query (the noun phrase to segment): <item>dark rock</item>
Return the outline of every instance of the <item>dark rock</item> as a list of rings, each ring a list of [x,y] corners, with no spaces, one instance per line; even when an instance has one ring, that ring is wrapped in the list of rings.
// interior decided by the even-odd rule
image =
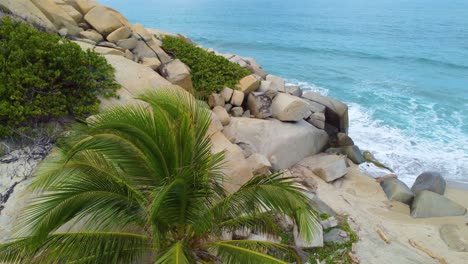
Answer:
[[[337,142],[336,140],[337,147],[351,146],[355,145],[354,144],[353,140],[346,134],[341,132],[337,134]]]
[[[345,155],[352,161],[356,164],[361,164],[365,162],[366,161],[363,156],[358,146],[354,145],[353,146],[349,146],[338,148],[330,148],[325,151],[326,153],[330,154],[341,155]]]
[[[271,116],[272,114],[271,108],[272,100],[269,96],[262,92],[254,92],[249,94],[247,102],[250,113],[256,117],[256,118],[260,118],[263,119]]]
[[[420,192],[424,190],[426,190],[434,192],[443,195],[445,191],[446,186],[446,182],[439,172],[425,172],[420,175],[417,178],[411,189],[416,195]]]
[[[423,190],[418,193],[417,194],[411,206],[411,216],[418,218],[436,217],[455,216],[460,216],[466,214],[466,209],[462,206],[439,194],[433,192],[431,191]]]
[[[414,196],[413,192],[411,191],[407,185],[396,178],[390,178],[381,182],[380,184],[388,198],[390,200],[398,201],[406,204],[410,204]]]
[[[350,240],[350,238],[348,234],[345,231],[338,228],[334,228],[324,234],[324,242],[329,243],[342,244]]]

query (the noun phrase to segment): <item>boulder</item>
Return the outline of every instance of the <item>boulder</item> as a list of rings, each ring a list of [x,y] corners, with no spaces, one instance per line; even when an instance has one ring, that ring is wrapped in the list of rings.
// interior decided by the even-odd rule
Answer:
[[[342,177],[347,174],[348,169],[347,168],[346,160],[344,156],[326,155],[321,154],[319,155],[310,156],[300,161],[298,165],[306,168],[313,172],[313,173],[327,182],[331,182]]]
[[[210,137],[216,133],[223,130],[223,126],[221,122],[218,118],[216,114],[212,111],[210,113],[211,121],[210,125],[208,129],[207,136]]]
[[[237,117],[241,117],[243,115],[244,111],[242,107],[233,107],[231,110],[231,112],[232,116]]]
[[[320,225],[315,228],[315,233],[313,237],[312,241],[308,242],[303,239],[299,234],[297,226],[294,226],[293,231],[294,242],[295,246],[302,248],[308,248],[323,247],[324,245],[323,241],[324,243],[323,231],[322,227]]]
[[[111,42],[104,41],[100,42],[96,45],[99,46],[110,48],[119,49],[116,44],[115,44]]]
[[[87,14],[90,10],[99,5],[95,0],[74,0],[74,3],[75,1],[77,7],[79,8],[78,11],[80,11],[83,15]]]
[[[56,2],[64,12],[74,19],[75,22],[78,23],[82,21],[83,17],[83,15],[72,6],[58,1],[56,1]]]
[[[178,85],[185,89],[187,91],[192,92],[193,88],[192,81],[190,73],[190,68],[183,63],[178,59],[176,59],[166,64],[162,64],[160,71],[163,77],[164,77],[173,84]]]
[[[122,48],[131,50],[135,48],[137,45],[137,40],[133,38],[129,38],[125,39],[121,39],[117,41],[117,46]]]
[[[30,0],[48,19],[50,21],[54,24],[57,29],[64,28],[68,29],[68,35],[75,36],[82,30],[79,28],[77,23],[70,15],[63,11],[63,10],[58,3],[66,5],[63,1],[59,0]]]
[[[259,88],[260,84],[260,80],[259,82],[254,75],[248,75],[240,80],[238,86],[240,91],[244,92],[246,94],[255,91]]]
[[[407,204],[411,204],[411,202],[414,196],[413,192],[412,192],[406,184],[396,178],[388,178],[380,183],[380,184],[388,198],[390,200],[398,201]]]
[[[157,58],[153,57],[145,57],[141,58],[141,64],[150,68],[154,70],[158,70],[161,65],[161,63]]]
[[[236,90],[235,91],[234,89],[233,94],[231,98],[231,101],[230,101],[233,106],[241,106],[243,102],[245,95],[242,91]]]
[[[312,113],[321,113],[325,114],[325,110],[326,108],[325,106],[313,101],[307,99],[303,97],[302,98],[303,100],[309,104],[309,108]]]
[[[427,190],[423,190],[417,193],[411,206],[411,216],[417,218],[437,217],[456,216],[463,216],[466,212],[466,208],[437,193]]]
[[[285,86],[285,89],[286,93],[299,97],[301,97],[303,93],[302,89],[298,86]]]
[[[177,88],[150,68],[127,59],[124,57],[116,55],[104,55],[107,61],[115,70],[115,80],[123,87],[119,89],[120,99],[113,98],[109,99],[102,99],[101,109],[107,108],[113,105],[121,104],[129,102],[133,102],[137,101],[133,97],[141,94],[148,89],[156,89],[172,87]]]
[[[152,40],[153,36],[140,24],[134,24],[132,27],[134,33],[137,38],[137,39],[141,39],[147,41],[148,41]]]
[[[278,90],[274,90],[274,86],[272,89],[272,83],[273,82],[269,81],[262,80],[260,83],[260,85],[257,91],[260,92],[265,92],[271,90],[277,91]]]
[[[226,111],[230,112],[228,111],[232,111],[230,110],[234,107],[230,104],[225,104],[224,107],[226,110]]]
[[[271,83],[269,87],[269,90],[271,90],[285,92],[285,83],[284,79],[274,75],[268,74],[265,79],[267,80],[265,81],[270,81]]]
[[[233,94],[233,90],[232,89],[228,87],[224,87],[221,91],[220,93],[223,98],[226,101],[224,102],[229,102],[231,99]]]
[[[228,59],[230,61],[237,64],[243,68],[246,68],[248,66],[247,62],[244,61],[243,58],[237,55],[234,55],[234,56]]]
[[[324,129],[325,127],[325,117],[324,113],[316,112],[317,113],[312,113],[309,117],[308,119],[307,117],[307,122],[308,122],[316,127],[320,129]]]
[[[259,119],[242,117],[240,118],[231,118],[230,124],[224,128],[223,132],[229,140],[237,144],[245,144],[254,151],[252,152],[261,154],[268,158],[274,170],[286,169],[295,164],[306,157],[319,153],[328,142],[328,135],[322,130],[316,128],[304,121],[300,121],[295,123],[287,123],[279,121],[275,119]]]
[[[301,99],[301,98],[284,93],[279,93],[273,100],[271,105],[271,109],[273,117],[278,119],[282,121],[298,121],[310,116],[311,113],[306,102]]]
[[[120,50],[112,48],[97,46],[94,48],[94,52],[104,55],[115,55],[124,56],[124,58],[126,54]]]
[[[131,35],[132,31],[130,27],[124,26],[117,29],[111,33],[107,36],[107,40],[114,43],[117,43],[119,40],[126,39]]]
[[[94,49],[95,45],[88,43],[80,41],[71,41],[74,43],[80,46],[81,49],[85,51],[87,50],[91,50],[92,51]]]
[[[225,101],[223,97],[219,94],[215,93],[213,93],[208,96],[208,105],[212,108],[216,106],[219,106],[224,107],[225,103]]]
[[[95,29],[104,36],[106,36],[123,26],[123,24],[120,20],[118,16],[114,12],[103,6],[97,5],[90,10],[84,17],[85,21],[87,22]]]
[[[441,195],[445,194],[446,182],[439,172],[424,172],[417,177],[411,189],[415,195],[424,190],[432,191]]]
[[[263,119],[272,116],[272,112],[271,109],[272,99],[264,93],[262,92],[252,92],[254,93],[250,93],[248,97],[247,104],[251,114],[255,116],[256,118],[260,118]]]
[[[216,115],[218,119],[224,127],[230,123],[230,117],[225,108],[221,106],[215,106],[212,111]]]
[[[57,28],[41,10],[34,4],[29,0],[0,0],[0,10],[6,10],[14,14],[21,14],[22,17],[52,32],[57,30]]]
[[[247,161],[254,175],[259,175],[268,174],[270,167],[271,169],[271,164],[269,161],[265,156],[261,154],[256,153],[251,155],[247,158]]]
[[[361,151],[358,146],[354,145],[353,146],[349,146],[341,147],[341,152],[342,154],[347,156],[350,159],[356,164],[361,164],[365,162],[365,160],[363,156]]]
[[[267,75],[267,74],[257,62],[252,58],[244,58],[248,65],[246,67],[249,71],[262,78],[264,80]]]
[[[324,242],[328,243],[341,244],[345,243],[350,240],[350,238],[348,234],[345,231],[338,228],[334,228],[325,233],[323,238]]]
[[[91,40],[97,43],[102,41],[104,39],[102,35],[96,31],[91,29],[85,31],[81,31],[79,34],[79,37]]]
[[[320,225],[321,224],[323,229],[327,229],[335,227],[338,225],[338,221],[335,217],[331,216],[328,218],[320,221]]]
[[[243,117],[251,117],[251,115],[250,110],[246,110],[246,112],[245,110],[242,116]]]
[[[342,132],[347,134],[349,125],[348,112],[348,106],[345,104],[337,100],[330,97],[323,96],[315,92],[308,91],[303,94],[303,97],[307,99],[320,104],[326,107],[325,114],[327,123],[337,128],[339,132]]]
[[[165,53],[164,50],[161,49],[160,45],[156,42],[154,38],[153,39],[148,41],[138,40],[136,46],[133,50],[134,54],[141,58],[142,57],[155,57],[159,59],[163,64],[168,63],[172,60],[170,56]]]
[[[243,154],[242,149],[238,146],[230,142],[221,132],[217,132],[210,137],[212,144],[212,153],[218,153],[224,150],[224,163],[220,171],[225,175],[223,184],[228,193],[231,193],[238,190],[241,186],[251,179],[253,176],[252,172]]]
[[[337,147],[349,146],[353,146],[354,144],[354,142],[347,134],[340,132],[338,133],[337,134],[337,139],[336,143]]]
[[[130,50],[126,49],[125,52],[125,53],[124,57],[128,59],[133,61],[134,60],[134,56],[132,52]]]

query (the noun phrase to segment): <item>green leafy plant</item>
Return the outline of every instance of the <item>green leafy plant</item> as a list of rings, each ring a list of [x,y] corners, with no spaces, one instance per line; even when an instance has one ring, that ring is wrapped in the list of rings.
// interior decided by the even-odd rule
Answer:
[[[298,227],[301,236],[308,241],[312,239],[317,223],[308,199],[302,192],[302,188],[292,177],[284,177],[279,174],[256,176],[243,185],[235,192],[228,194],[223,187],[223,175],[220,169],[223,163],[223,153],[213,154],[207,132],[211,121],[209,109],[204,102],[198,101],[184,91],[172,89],[161,89],[148,92],[140,97],[147,105],[133,105],[119,106],[94,116],[89,120],[87,126],[78,126],[66,137],[59,141],[57,148],[38,168],[36,177],[31,187],[40,194],[26,210],[20,219],[19,238],[0,246],[0,262],[15,263],[247,263],[287,263],[276,256],[290,256],[296,253],[290,246],[272,242],[248,240],[221,239],[222,235],[239,230],[248,229],[259,234],[279,235],[277,216],[289,216]],[[64,232],[71,227],[77,232]]]
[[[251,73],[247,70],[221,56],[218,56],[192,44],[185,40],[178,37],[167,36],[163,38],[163,47],[164,49],[173,53],[185,64],[191,68],[192,80],[195,90],[202,96],[208,95],[214,92],[218,92],[225,86],[234,88],[238,81]]]
[[[113,69],[104,58],[91,51],[82,51],[79,46],[58,36],[40,31],[24,23],[14,21],[6,16],[0,21],[0,137],[8,136],[16,129],[23,127],[29,127],[35,124],[48,121],[52,118],[67,115],[71,115],[81,118],[97,112],[99,104],[98,96],[108,97],[116,96],[115,91],[119,86],[113,79]]]

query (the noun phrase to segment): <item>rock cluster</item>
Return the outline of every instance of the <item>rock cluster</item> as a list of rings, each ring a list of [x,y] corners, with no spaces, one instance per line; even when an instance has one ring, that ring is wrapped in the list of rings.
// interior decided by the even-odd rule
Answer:
[[[425,172],[420,175],[417,178],[411,189],[404,183],[397,179],[395,175],[390,175],[393,177],[383,177],[380,183],[389,200],[395,200],[410,205],[411,211],[411,216],[418,218],[434,217],[457,216],[464,215],[468,210],[442,195],[445,193],[446,183],[443,177],[438,172]]]

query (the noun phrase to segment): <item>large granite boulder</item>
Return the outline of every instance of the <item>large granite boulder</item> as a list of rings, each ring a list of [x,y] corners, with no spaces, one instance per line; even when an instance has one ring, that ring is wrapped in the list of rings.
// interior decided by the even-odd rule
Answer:
[[[74,18],[69,15],[68,13],[63,10],[59,4],[63,6],[67,4],[60,0],[30,0],[48,19],[50,21],[54,24],[57,29],[66,28],[68,35],[76,36],[81,30],[78,25]]]
[[[212,111],[216,115],[218,119],[222,124],[224,126],[228,125],[230,122],[230,117],[228,113],[224,107],[220,106],[215,106]]]
[[[124,26],[117,29],[111,33],[107,36],[107,40],[114,43],[117,43],[119,40],[126,39],[131,35],[132,31],[130,27]]]
[[[254,93],[250,93],[248,97],[247,104],[251,114],[253,115],[257,118],[261,118],[262,119],[272,116],[271,106],[272,102],[272,100],[269,96],[262,92],[252,92]]]
[[[445,193],[446,183],[446,182],[439,172],[424,172],[418,176],[411,189],[415,194],[417,194],[422,191],[425,190],[431,191],[442,195]]]
[[[308,122],[316,127],[320,129],[324,129],[326,120],[324,113],[316,112],[314,113],[313,113],[307,118],[307,122]]]
[[[271,163],[273,170],[285,169],[295,164],[304,158],[320,152],[328,141],[328,135],[322,130],[318,129],[303,120],[296,123],[287,123],[274,119],[257,119],[240,117],[242,118],[231,118],[230,124],[224,128],[224,133],[228,139],[237,144],[245,144],[252,148],[255,153],[259,153],[267,157]]]
[[[246,69],[247,69],[256,75],[262,78],[263,80],[267,75],[267,74],[257,62],[252,58],[244,58],[245,62],[247,62],[247,64]]]
[[[139,24],[136,24],[132,25],[132,28],[136,38],[146,40],[144,41],[148,41],[152,40],[152,36],[146,29],[143,25]]]
[[[278,93],[274,98],[271,105],[271,109],[273,117],[278,119],[282,121],[298,121],[308,117],[311,113],[306,102],[300,98],[289,94],[283,93]]]
[[[230,142],[222,133],[218,131],[210,137],[212,144],[212,153],[218,153],[224,150],[224,157],[225,155],[224,163],[221,169],[222,173],[225,175],[223,185],[226,190],[230,193],[237,191],[240,187],[252,178],[253,176],[251,169],[243,154],[242,149],[238,146]]]
[[[83,15],[76,9],[71,5],[67,4],[66,1],[55,1],[60,7],[62,10],[63,11],[71,17],[73,18],[76,23],[80,23],[83,19]]]
[[[347,174],[348,170],[346,160],[344,156],[328,155],[319,154],[319,155],[310,156],[300,161],[297,165],[308,169],[313,172],[313,173],[327,182],[331,182],[342,177]]]
[[[410,205],[412,200],[414,196],[413,192],[410,189],[406,184],[396,178],[388,178],[380,183],[380,184],[384,191],[388,199],[391,200],[397,201]]]
[[[142,40],[138,40],[136,45],[134,49],[132,50],[134,54],[140,58],[147,57],[155,57],[159,59],[163,64],[168,63],[172,60],[170,56],[164,52],[160,46],[160,45],[159,41],[158,43],[155,38],[152,39],[148,41]]]
[[[87,22],[95,29],[101,34],[106,37],[112,32],[124,26],[119,18],[116,13],[106,7],[98,5],[93,8],[86,14],[84,18],[86,22]]]
[[[49,19],[35,4],[29,0],[0,0],[0,7],[2,10],[6,10],[14,14],[19,14],[26,19],[37,25],[41,26],[50,31],[56,31],[57,29],[55,25]]]
[[[238,85],[237,85],[240,91],[242,91],[246,94],[255,91],[259,88],[260,84],[260,81],[256,79],[257,78],[253,75],[248,75],[240,80]]]
[[[443,196],[437,193],[431,191],[423,190],[417,193],[411,206],[411,216],[418,218],[437,217],[456,216],[460,216],[466,213],[467,209],[462,206]]]
[[[107,61],[115,70],[115,80],[123,87],[117,91],[121,98],[117,99],[113,98],[109,99],[102,99],[101,108],[102,109],[115,105],[137,101],[133,97],[141,94],[148,89],[157,89],[169,87],[176,87],[150,68],[127,59],[124,57],[116,55],[104,55]]]
[[[190,68],[178,59],[174,60],[161,66],[160,72],[167,80],[176,85],[178,85],[190,92],[194,91],[193,90],[193,86],[190,72]]]
[[[339,132],[347,133],[349,128],[348,107],[347,105],[337,100],[330,97],[323,96],[315,92],[308,91],[303,93],[303,97],[309,100],[320,104],[326,107],[325,116],[326,114],[326,122],[331,125],[337,128]]]
[[[77,7],[77,10],[81,12],[83,14],[87,14],[90,10],[99,5],[100,4],[96,2],[98,1],[92,0],[75,0],[71,2],[75,2],[75,7]]]
[[[270,84],[268,88],[268,90],[271,90],[285,92],[285,80],[280,77],[270,74],[268,75],[267,75],[265,79],[270,82]]]
[[[247,158],[247,161],[251,170],[254,175],[259,175],[266,174],[268,173],[270,168],[271,168],[271,164],[267,158],[263,155],[256,153],[251,155]]]
[[[90,30],[82,31],[79,33],[79,37],[91,40],[97,43],[102,41],[104,39],[102,35],[98,32],[92,29],[88,29]]]

